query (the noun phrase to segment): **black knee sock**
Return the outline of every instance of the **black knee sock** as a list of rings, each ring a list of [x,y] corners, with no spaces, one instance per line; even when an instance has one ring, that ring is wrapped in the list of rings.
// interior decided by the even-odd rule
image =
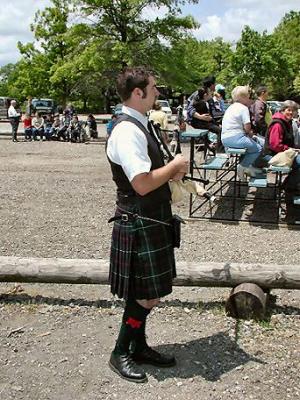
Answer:
[[[121,326],[119,334],[114,351],[114,352],[119,354],[128,353],[129,349],[130,343],[143,336],[145,337],[145,322],[150,310],[143,307],[134,300],[128,300],[125,307]]]

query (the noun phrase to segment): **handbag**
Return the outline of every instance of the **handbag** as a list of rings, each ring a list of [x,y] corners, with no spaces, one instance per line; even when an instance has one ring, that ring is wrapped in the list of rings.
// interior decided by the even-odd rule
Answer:
[[[268,161],[269,165],[281,167],[289,167],[291,168],[295,157],[296,157],[297,154],[295,150],[291,148],[288,149],[282,152],[280,152],[275,155]]]

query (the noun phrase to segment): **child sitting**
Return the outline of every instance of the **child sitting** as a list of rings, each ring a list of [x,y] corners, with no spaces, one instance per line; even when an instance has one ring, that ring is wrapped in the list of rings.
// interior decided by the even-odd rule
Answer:
[[[25,113],[23,120],[24,132],[25,140],[27,141],[31,141],[32,139],[32,120],[31,116],[27,113]]]

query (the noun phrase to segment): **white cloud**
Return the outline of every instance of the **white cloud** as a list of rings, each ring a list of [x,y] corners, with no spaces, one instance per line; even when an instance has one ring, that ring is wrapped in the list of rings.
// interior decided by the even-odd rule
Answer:
[[[163,6],[163,7],[148,6],[143,10],[142,17],[151,21],[155,20],[157,18],[163,18],[166,14],[168,10],[167,7]]]
[[[0,65],[4,65],[8,63],[15,63],[20,58],[20,54],[17,48],[17,42],[20,41],[26,43],[33,40],[33,35],[30,29],[30,25],[33,21],[35,13],[38,9],[42,9],[50,4],[50,0],[14,0],[5,4],[1,4],[0,23]]]
[[[222,37],[227,41],[237,41],[244,26],[248,25],[252,28],[261,32],[266,29],[270,33],[279,22],[286,12],[293,10],[300,11],[300,0],[213,0],[201,0],[198,5],[194,5],[192,14],[198,20],[201,25],[194,33],[197,38],[210,40],[218,36]],[[43,9],[51,4],[51,0],[14,0],[8,1],[2,0],[0,18],[0,66],[12,62],[16,62],[20,57],[16,44],[19,41],[26,43],[33,40],[33,35],[30,29],[30,25],[33,21],[35,12],[39,9]],[[167,7],[147,7],[143,13],[144,17],[151,20],[163,17],[167,11]],[[188,14],[188,5],[185,9]],[[212,10],[210,15],[209,10]]]
[[[274,0],[270,1],[258,0],[228,0],[223,2],[224,6],[230,6],[223,13],[223,15],[209,15],[203,19],[199,18],[198,20],[201,24],[200,28],[194,31],[195,36],[200,39],[207,39],[209,40],[219,36],[223,37],[227,41],[237,41],[245,25],[249,25],[253,29],[262,32],[265,30],[270,33],[271,33],[286,13],[292,10],[300,11],[300,4],[299,0]]]

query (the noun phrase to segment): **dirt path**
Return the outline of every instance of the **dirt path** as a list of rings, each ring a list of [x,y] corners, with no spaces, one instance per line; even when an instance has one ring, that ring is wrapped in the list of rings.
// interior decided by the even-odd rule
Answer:
[[[244,321],[238,322],[224,315],[224,303],[230,289],[178,288],[150,315],[148,329],[149,343],[161,351],[174,352],[178,360],[176,368],[161,370],[145,367],[150,381],[142,385],[132,384],[118,378],[106,365],[115,339],[122,313],[122,304],[111,297],[108,287],[92,285],[59,285],[25,284],[20,288],[2,282],[0,286],[0,399],[28,400],[169,399],[247,399],[267,399],[278,400],[299,398],[300,324],[300,291],[275,290],[276,303],[270,304],[267,318],[264,322]],[[114,194],[103,146],[99,144],[39,143],[14,143],[0,140],[0,254],[31,257],[108,258],[111,228],[106,222],[113,212]],[[297,231],[280,230],[247,225],[233,225],[202,222],[194,222],[185,226],[182,248],[177,254],[178,259],[192,260],[291,263],[299,264],[299,236]],[[181,204],[176,209],[182,215],[187,216],[187,205]]]

